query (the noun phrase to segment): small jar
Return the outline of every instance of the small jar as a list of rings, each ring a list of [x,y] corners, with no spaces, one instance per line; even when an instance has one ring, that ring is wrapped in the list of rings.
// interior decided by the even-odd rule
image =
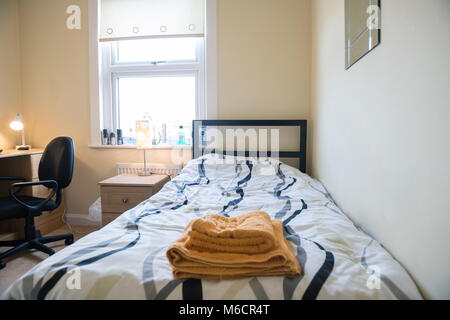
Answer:
[[[109,139],[109,134],[107,129],[103,129],[102,134],[102,145],[106,145],[110,144]]]
[[[117,129],[117,145],[123,145],[123,136],[122,131],[121,129]]]
[[[116,145],[116,137],[114,132],[111,132],[110,135],[110,145]]]

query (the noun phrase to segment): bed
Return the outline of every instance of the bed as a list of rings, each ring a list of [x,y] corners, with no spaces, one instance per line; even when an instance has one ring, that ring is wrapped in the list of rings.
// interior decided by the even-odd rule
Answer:
[[[236,154],[226,155],[222,152],[207,154],[194,149],[194,159],[189,162],[180,174],[164,186],[160,192],[124,214],[99,231],[92,233],[40,263],[15,282],[0,298],[5,299],[224,299],[228,300],[269,299],[422,299],[413,281],[403,267],[377,242],[357,227],[335,204],[321,183],[297,169],[271,157],[248,158],[248,152],[242,157]],[[166,257],[166,249],[175,240],[179,238],[188,222],[205,214],[220,213],[229,216],[236,216],[254,210],[264,210],[274,219],[282,219],[285,236],[289,241],[302,269],[302,274],[295,278],[273,277],[260,277],[221,281],[189,279],[183,280],[173,279],[171,267]],[[211,122],[201,121],[194,124],[194,145],[204,150],[204,145],[199,138],[202,127],[238,124],[231,122]],[[244,123],[250,125],[277,126],[298,125],[301,133],[306,134],[306,121]],[[306,137],[301,137],[300,142],[300,151],[281,153],[278,156],[289,156],[301,158],[306,156]],[[299,168],[305,170],[304,161]]]

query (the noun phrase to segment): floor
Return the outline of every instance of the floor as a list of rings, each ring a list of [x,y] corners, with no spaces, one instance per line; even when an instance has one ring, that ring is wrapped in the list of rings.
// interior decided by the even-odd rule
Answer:
[[[0,294],[10,286],[15,280],[19,278],[29,270],[49,256],[39,251],[31,250],[33,251],[27,251],[9,258],[5,259],[6,267],[0,271]],[[46,235],[53,235],[73,233],[76,241],[92,232],[93,232],[99,229],[97,227],[87,226],[68,226],[66,225]],[[65,247],[64,241],[46,244],[57,252]],[[0,248],[0,252],[5,251],[4,248]]]

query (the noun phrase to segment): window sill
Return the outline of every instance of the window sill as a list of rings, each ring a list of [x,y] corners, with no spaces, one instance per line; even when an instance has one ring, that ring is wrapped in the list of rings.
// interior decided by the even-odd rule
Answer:
[[[89,145],[88,147],[91,149],[112,149],[137,150],[138,148],[134,145],[97,145],[93,144],[95,145]],[[190,150],[192,149],[192,146],[186,145],[178,145],[174,146],[170,145],[156,145],[158,146],[153,146],[152,149],[161,150]]]

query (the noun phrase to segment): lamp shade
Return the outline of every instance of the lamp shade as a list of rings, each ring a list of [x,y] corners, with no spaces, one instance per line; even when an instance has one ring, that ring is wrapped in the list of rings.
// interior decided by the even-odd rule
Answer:
[[[148,120],[140,120],[136,121],[136,147],[139,149],[150,149],[152,146],[151,134],[150,129],[150,121]]]
[[[18,113],[16,117],[10,124],[10,128],[15,131],[20,131],[24,129],[24,126],[22,120],[22,116],[19,114]]]

